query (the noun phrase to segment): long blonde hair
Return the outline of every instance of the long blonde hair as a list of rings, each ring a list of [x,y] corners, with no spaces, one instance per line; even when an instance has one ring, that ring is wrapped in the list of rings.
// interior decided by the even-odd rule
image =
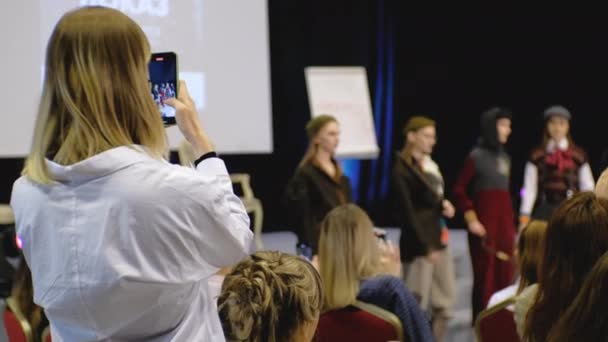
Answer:
[[[321,225],[319,245],[319,267],[323,284],[325,296],[324,310],[338,309],[354,303],[358,294],[360,281],[379,274],[381,269],[379,248],[373,230],[373,225],[369,217],[361,208],[354,204],[345,204],[335,208],[328,213]]]
[[[150,94],[147,64],[150,54],[149,44],[141,28],[127,16],[116,10],[102,7],[85,7],[67,13],[60,20],[52,33],[47,47],[44,82],[30,155],[26,161],[23,174],[32,180],[41,183],[51,183],[51,179],[45,161],[47,157],[60,164],[70,165],[112,148],[126,145],[139,144],[145,146],[154,157],[161,158],[166,146],[166,138],[161,118]]]
[[[305,127],[307,135],[309,139],[309,144],[307,149],[305,153],[298,166],[301,167],[307,164],[312,163],[318,163],[316,160],[316,155],[319,147],[314,141],[315,138],[324,127],[328,124],[333,122],[338,123],[337,119],[334,116],[326,114],[322,114],[310,120]],[[343,171],[339,163],[335,163],[336,169],[335,179],[339,179],[343,176]]]
[[[276,252],[265,251],[256,253],[237,264],[224,280],[221,293],[218,299],[218,311],[226,338],[231,341],[266,342],[291,341],[298,331],[304,324],[316,322],[320,314],[323,301],[323,290],[319,274],[309,262],[297,256]]]

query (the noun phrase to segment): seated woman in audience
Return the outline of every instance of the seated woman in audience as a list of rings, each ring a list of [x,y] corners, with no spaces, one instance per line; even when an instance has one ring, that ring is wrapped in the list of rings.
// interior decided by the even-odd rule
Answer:
[[[522,340],[535,342],[546,341],[551,328],[560,319],[579,293],[584,280],[595,263],[608,249],[608,200],[598,198],[591,192],[576,193],[572,198],[561,204],[553,214],[547,229],[544,252],[538,275],[538,283],[527,288],[519,295],[515,307],[515,319],[519,335],[522,336]]]
[[[33,302],[33,292],[31,272],[24,258],[21,254],[19,265],[15,274],[11,291],[11,296],[15,301],[19,309],[31,326],[34,339],[34,341],[40,341],[42,333],[49,324],[42,308]]]
[[[547,226],[547,222],[539,220],[532,220],[521,231],[516,252],[516,258],[518,266],[518,270],[519,276],[514,284],[499,291],[493,294],[488,303],[488,308],[493,306],[503,301],[519,294],[526,288],[531,285],[537,283],[537,278],[538,269],[544,250],[544,243]]]
[[[373,225],[367,214],[355,204],[346,204],[335,208],[328,213],[321,225],[319,245],[319,266],[325,294],[324,311],[347,307],[358,300],[378,306],[395,314],[401,320],[405,334],[409,341],[434,341],[428,320],[420,309],[417,301],[406,288],[398,276],[401,267],[398,253],[390,243],[385,247],[388,252],[383,261],[379,241],[374,232]]]
[[[273,342],[307,342],[312,341],[323,303],[323,290],[318,272],[309,262],[299,257],[278,252],[261,251],[256,253],[237,264],[225,278],[217,305],[225,336],[228,341]]]
[[[578,295],[575,299],[573,303],[559,319],[550,331],[548,341],[553,342],[588,341],[606,341],[608,338],[608,317],[605,312],[608,307],[608,251],[598,260],[586,279]]]

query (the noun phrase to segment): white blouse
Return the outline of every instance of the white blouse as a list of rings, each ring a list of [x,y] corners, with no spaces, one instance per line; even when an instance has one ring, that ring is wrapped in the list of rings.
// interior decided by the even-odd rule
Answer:
[[[210,158],[201,162],[195,170],[152,158],[139,146],[124,146],[109,150],[72,165],[63,166],[47,160],[50,173],[56,182],[50,185],[40,185],[22,177],[15,182],[11,202],[15,215],[17,233],[22,241],[25,258],[32,271],[35,303],[43,307],[50,322],[53,341],[118,341],[135,340],[158,341],[225,341],[216,309],[209,295],[207,280],[221,267],[236,263],[249,253],[252,237],[248,216],[238,197],[234,195],[231,182],[224,164],[219,158]]]
[[[531,215],[535,204],[538,193],[538,170],[535,164],[528,161],[525,166],[524,175],[524,181],[520,209],[520,215]],[[584,163],[579,169],[578,173],[579,185],[580,191],[594,191],[595,183],[589,163]],[[551,152],[556,149],[567,150],[569,146],[568,140],[564,138],[559,143],[555,143],[552,139],[547,145],[546,152]]]

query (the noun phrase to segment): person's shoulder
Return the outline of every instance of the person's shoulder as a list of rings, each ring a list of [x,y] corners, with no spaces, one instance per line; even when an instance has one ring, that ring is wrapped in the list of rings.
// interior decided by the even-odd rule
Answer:
[[[530,158],[529,156],[531,162],[535,163],[539,162],[544,157],[546,153],[545,148],[541,145],[536,145],[530,152]]]
[[[373,277],[366,280],[361,283],[358,298],[363,301],[368,301],[372,303],[386,303],[412,305],[417,305],[416,299],[410,291],[406,287],[401,279],[391,275],[384,274]]]
[[[10,201],[14,211],[15,210],[21,207],[22,204],[25,204],[34,200],[33,193],[38,191],[39,188],[44,185],[33,182],[29,178],[25,176],[20,176],[13,184]]]
[[[316,167],[310,163],[303,163],[305,164],[298,165],[294,173],[294,178],[307,178],[312,177],[318,172]]]
[[[588,157],[586,152],[579,146],[573,143],[572,144],[569,148],[570,151],[573,158],[577,163],[582,164],[588,162]]]
[[[289,186],[300,186],[308,183],[312,179],[314,179],[316,175],[316,171],[314,167],[309,163],[304,163],[306,164],[298,165],[289,181]]]
[[[210,160],[203,161],[208,164],[201,166],[211,168],[210,172],[203,172],[190,167],[170,163],[164,160],[149,159],[134,165],[129,170],[125,170],[124,180],[132,183],[129,187],[130,197],[135,196],[139,197],[147,202],[162,198],[166,206],[177,205],[188,198],[193,199],[209,198],[215,196],[214,188],[212,184],[218,181],[218,177],[224,176],[229,177],[225,170],[225,166],[221,160],[214,161]],[[229,182],[229,178],[225,181]]]
[[[13,190],[12,194],[14,195],[15,193],[35,186],[35,183],[30,180],[27,176],[21,176],[15,180],[13,184]]]
[[[517,296],[515,305],[516,309],[519,308],[529,308],[538,291],[538,284],[532,284],[521,291]]]
[[[396,277],[391,275],[383,274],[365,280],[361,285],[361,289],[377,290],[381,290],[389,292],[407,292],[407,291],[402,280]]]
[[[351,181],[349,177],[346,174],[342,174],[340,177],[340,184],[344,186],[349,186],[351,185]]]

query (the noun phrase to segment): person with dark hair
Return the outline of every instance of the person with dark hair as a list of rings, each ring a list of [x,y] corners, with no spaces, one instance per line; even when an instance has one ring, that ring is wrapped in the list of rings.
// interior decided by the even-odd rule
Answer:
[[[510,169],[510,158],[504,147],[511,132],[511,112],[502,108],[492,108],[481,115],[481,137],[478,144],[470,153],[466,160],[453,189],[457,207],[463,213],[469,232],[469,246],[474,275],[473,298],[473,323],[479,312],[485,308],[492,294],[513,282],[514,265],[511,261],[513,253],[516,233],[515,218],[509,187]]]
[[[443,197],[443,179],[437,166],[430,157],[436,141],[436,122],[424,116],[414,116],[408,120],[403,131],[405,139],[403,147],[396,158],[391,177],[391,191],[392,217],[401,229],[400,247],[403,264],[403,278],[407,286],[417,298],[422,309],[430,312],[433,322],[433,331],[436,341],[442,341],[447,329],[447,323],[452,314],[452,308],[455,301],[455,277],[451,255],[447,245],[447,230],[442,223],[442,216],[450,217],[454,216],[454,208],[450,202]]]
[[[531,218],[542,220],[547,220],[558,205],[578,191],[594,191],[594,179],[588,160],[586,152],[574,143],[569,132],[570,127],[571,113],[563,106],[551,106],[544,113],[545,126],[542,144],[534,148],[525,167],[524,186],[519,216],[520,226],[524,226]]]
[[[339,143],[339,124],[333,116],[327,115],[319,115],[309,121],[305,128],[309,139],[309,147],[297,168],[293,177],[287,186],[286,194],[291,226],[298,236],[298,242],[310,248],[313,255],[317,254],[319,234],[319,227],[321,222],[330,210],[339,205],[352,202],[352,191],[350,181],[348,177],[344,175],[339,163],[335,160],[335,153]]]
[[[576,297],[580,292],[582,284],[595,263],[608,249],[608,200],[597,197],[593,192],[580,192],[561,204],[552,215],[547,231],[544,251],[538,276],[538,284],[529,287],[518,297],[515,307],[515,319],[519,333],[523,340],[533,342],[546,341],[551,329],[573,303]]]
[[[313,339],[323,305],[323,288],[320,276],[312,264],[299,257],[279,252],[261,251],[248,257],[236,265],[224,280],[221,293],[217,302],[218,310],[225,336],[228,341],[256,342],[280,342],[284,341],[309,342]]]
[[[608,334],[608,317],[605,313],[608,306],[608,251],[598,260],[584,282],[582,288],[572,304],[567,308],[565,312],[551,329],[548,336],[548,341],[553,342],[588,341],[606,341]]]

